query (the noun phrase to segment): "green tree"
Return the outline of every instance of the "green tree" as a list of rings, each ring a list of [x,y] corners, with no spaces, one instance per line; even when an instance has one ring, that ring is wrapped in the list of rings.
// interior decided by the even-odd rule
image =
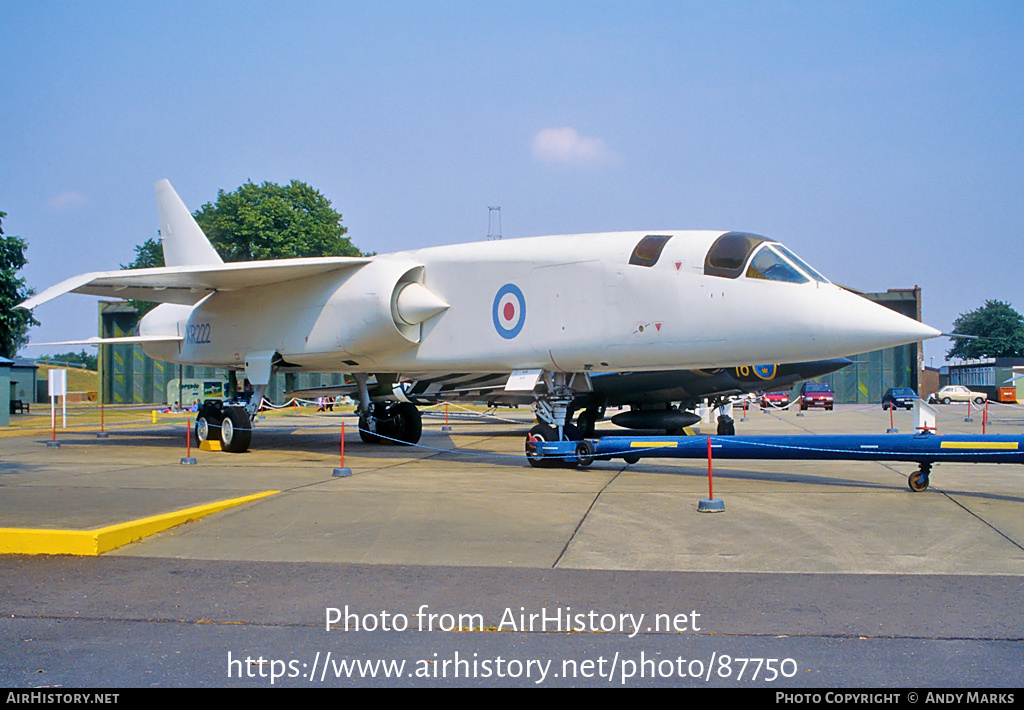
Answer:
[[[34,291],[25,287],[24,279],[17,277],[17,272],[28,263],[24,255],[27,245],[21,238],[15,236],[3,237],[2,221],[6,213],[0,210],[0,357],[13,358],[20,347],[28,342],[27,331],[30,326],[39,324],[29,311],[13,308],[18,304],[30,297]]]
[[[268,182],[257,185],[249,181],[233,192],[218,191],[217,203],[207,203],[194,213],[196,220],[226,262],[305,257],[336,256],[362,256],[360,252],[345,235],[348,229],[341,225],[342,217],[321,193],[303,182],[293,180],[286,187]]]
[[[947,358],[1024,357],[1024,317],[1008,303],[997,300],[986,300],[984,306],[959,316],[954,323],[953,333],[979,337],[956,339],[953,347],[947,353]]]
[[[50,355],[44,355],[37,358],[37,361],[48,363],[74,365],[78,365],[90,370],[97,370],[98,358],[96,354],[89,354],[83,349],[79,353],[69,352]]]
[[[164,257],[161,242],[157,239],[149,238],[142,244],[135,247],[136,259],[128,265],[121,264],[121,269],[136,269],[156,267],[161,267],[165,266]]]

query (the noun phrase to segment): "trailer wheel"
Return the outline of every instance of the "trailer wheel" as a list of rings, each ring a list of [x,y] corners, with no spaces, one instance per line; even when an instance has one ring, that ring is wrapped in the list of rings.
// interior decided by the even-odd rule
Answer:
[[[581,467],[589,467],[594,461],[595,450],[593,444],[587,440],[581,440],[576,447],[576,455],[578,463]]]
[[[921,492],[927,489],[929,484],[929,478],[922,470],[911,473],[908,479],[908,484],[911,490],[915,492]]]

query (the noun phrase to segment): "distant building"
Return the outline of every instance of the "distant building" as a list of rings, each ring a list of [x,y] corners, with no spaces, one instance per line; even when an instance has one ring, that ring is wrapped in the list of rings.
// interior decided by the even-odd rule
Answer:
[[[1024,386],[1018,387],[1016,377],[1024,366],[1024,358],[1000,357],[993,358],[972,359],[952,362],[945,368],[946,374],[941,384],[963,385],[973,390],[986,393],[991,401],[1000,401],[1000,389],[1016,388],[1016,392],[1012,395],[1014,400],[1024,399]]]
[[[21,401],[27,403],[34,403],[41,400],[38,396],[37,375],[38,367],[34,361],[21,358],[15,358],[12,363],[10,377],[10,400],[15,401]]]

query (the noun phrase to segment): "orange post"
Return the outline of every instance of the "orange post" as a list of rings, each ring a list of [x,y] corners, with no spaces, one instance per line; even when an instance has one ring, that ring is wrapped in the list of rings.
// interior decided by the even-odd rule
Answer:
[[[709,495],[709,500],[714,500],[713,491],[712,461],[712,447],[710,435],[707,439],[707,449],[708,471]]]

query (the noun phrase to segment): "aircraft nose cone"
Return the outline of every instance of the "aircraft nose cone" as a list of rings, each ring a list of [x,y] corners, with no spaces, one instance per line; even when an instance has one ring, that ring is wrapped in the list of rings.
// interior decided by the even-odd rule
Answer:
[[[830,329],[831,339],[836,351],[851,354],[867,352],[937,337],[942,333],[938,330],[851,292],[841,291],[835,307],[834,327]]]

